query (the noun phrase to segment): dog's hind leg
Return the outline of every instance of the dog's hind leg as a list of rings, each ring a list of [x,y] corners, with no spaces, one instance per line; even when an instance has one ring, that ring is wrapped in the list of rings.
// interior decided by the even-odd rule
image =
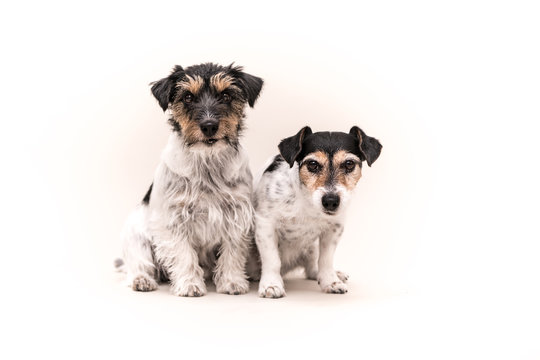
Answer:
[[[149,291],[156,290],[158,286],[156,279],[157,274],[151,242],[151,237],[148,231],[147,224],[147,215],[148,209],[147,205],[139,205],[130,215],[125,226],[123,233],[123,257],[125,269],[127,273],[127,280],[130,287],[136,291]]]

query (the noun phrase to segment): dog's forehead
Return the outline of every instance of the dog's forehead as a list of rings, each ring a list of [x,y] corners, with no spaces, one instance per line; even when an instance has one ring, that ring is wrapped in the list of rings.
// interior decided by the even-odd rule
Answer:
[[[238,91],[238,87],[237,80],[234,73],[228,68],[218,65],[208,63],[210,64],[204,64],[192,66],[187,68],[184,73],[184,77],[177,83],[177,87],[186,89],[199,96],[203,92],[215,95],[227,89]]]
[[[302,144],[302,150],[300,154],[300,158],[303,158],[309,154],[318,152],[322,152],[331,157],[336,153],[341,150],[354,154],[360,158],[360,150],[358,145],[358,141],[356,138],[349,134],[341,132],[317,132],[306,136]]]
[[[229,69],[220,65],[209,63],[204,64],[194,65],[185,69],[185,74],[193,77],[198,76],[202,78],[207,82],[209,81],[212,76],[220,74],[229,74]]]

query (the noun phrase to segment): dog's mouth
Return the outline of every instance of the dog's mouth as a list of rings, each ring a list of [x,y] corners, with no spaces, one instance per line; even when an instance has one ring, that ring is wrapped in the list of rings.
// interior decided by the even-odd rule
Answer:
[[[202,141],[205,144],[209,146],[211,146],[221,141],[225,142],[227,144],[231,144],[231,141],[229,137],[227,136],[222,136],[224,137],[216,138],[209,138]]]
[[[208,148],[215,146],[216,144],[223,143],[231,145],[232,143],[229,137],[225,136],[224,137],[214,138],[198,139],[192,142],[186,141],[187,146],[192,147],[190,146],[194,146],[198,144],[204,144]]]
[[[216,143],[219,139],[213,138],[209,138],[211,139],[207,139],[203,141],[206,144],[210,146]]]

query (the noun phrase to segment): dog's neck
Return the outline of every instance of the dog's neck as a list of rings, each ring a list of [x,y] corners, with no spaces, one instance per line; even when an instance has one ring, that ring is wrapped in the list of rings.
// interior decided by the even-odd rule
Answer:
[[[243,151],[239,144],[234,146],[225,142],[219,142],[211,146],[202,143],[191,145],[187,145],[181,135],[176,133],[172,133],[162,154],[162,160],[171,171],[181,176],[192,177],[198,178],[202,175],[216,177],[227,177],[231,172],[238,171],[243,164],[243,161],[239,161]]]

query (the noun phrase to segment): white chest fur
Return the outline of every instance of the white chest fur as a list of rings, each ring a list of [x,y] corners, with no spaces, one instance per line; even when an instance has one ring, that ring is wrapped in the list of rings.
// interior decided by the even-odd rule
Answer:
[[[150,203],[153,221],[183,235],[181,237],[201,245],[214,245],[220,242],[223,237],[230,237],[251,230],[253,211],[250,199],[252,179],[247,160],[242,148],[235,149],[224,144],[216,144],[212,150],[198,151],[198,149],[188,149],[179,142],[176,136],[171,136],[169,143],[162,155],[162,161],[157,170],[154,181],[155,190]]]

